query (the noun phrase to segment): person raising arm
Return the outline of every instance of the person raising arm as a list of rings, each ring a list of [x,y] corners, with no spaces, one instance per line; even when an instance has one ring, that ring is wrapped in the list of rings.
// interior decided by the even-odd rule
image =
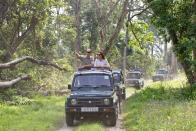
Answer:
[[[91,50],[89,49],[86,50],[86,55],[80,55],[79,53],[75,52],[76,55],[79,60],[80,58],[81,63],[82,61],[82,66],[85,67],[90,67],[94,65],[94,59],[92,55],[91,57]]]

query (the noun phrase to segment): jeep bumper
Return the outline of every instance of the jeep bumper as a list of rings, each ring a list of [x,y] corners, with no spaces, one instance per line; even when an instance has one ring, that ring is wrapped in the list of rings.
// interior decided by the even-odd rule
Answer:
[[[95,113],[99,112],[100,113],[104,113],[115,112],[115,107],[66,107],[66,112],[70,112],[75,113],[73,112],[78,113]]]

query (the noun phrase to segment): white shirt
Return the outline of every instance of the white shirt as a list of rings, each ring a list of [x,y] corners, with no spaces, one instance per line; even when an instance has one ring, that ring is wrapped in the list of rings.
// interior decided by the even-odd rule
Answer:
[[[108,61],[103,59],[103,60],[96,59],[94,63],[94,67],[110,67],[109,63],[108,62]]]

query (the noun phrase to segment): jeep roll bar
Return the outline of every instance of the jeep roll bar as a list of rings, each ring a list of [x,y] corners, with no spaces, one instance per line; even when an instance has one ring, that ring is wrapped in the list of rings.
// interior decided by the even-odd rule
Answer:
[[[88,65],[86,66],[80,67],[79,66],[78,71],[93,70],[103,70],[112,71],[110,67],[96,67]]]

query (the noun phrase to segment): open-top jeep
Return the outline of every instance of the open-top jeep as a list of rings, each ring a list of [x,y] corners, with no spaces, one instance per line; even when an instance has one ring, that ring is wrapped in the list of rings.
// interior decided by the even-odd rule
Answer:
[[[163,81],[172,79],[172,76],[167,69],[160,69],[158,70],[157,70],[156,74],[152,77],[153,81],[154,82],[159,81]]]
[[[72,85],[68,85],[68,88],[71,89],[71,95],[67,97],[67,101],[65,105],[66,121],[66,122],[68,126],[72,126],[74,124],[74,120],[80,120],[81,118],[90,117],[96,118],[101,117],[105,124],[112,126],[115,126],[118,114],[118,99],[117,92],[119,91],[119,87],[114,85],[114,81],[113,79],[112,72],[111,71],[103,70],[82,70],[84,71],[79,71],[75,73],[72,83]]]
[[[142,89],[140,88],[144,87],[144,79],[142,73],[138,71],[130,71],[132,72],[128,72],[126,79],[126,84],[127,86],[136,87],[138,89]]]
[[[112,71],[114,79],[114,83],[120,87],[120,94],[122,99],[125,100],[126,98],[126,90],[124,80],[124,76],[121,69],[117,69]]]

